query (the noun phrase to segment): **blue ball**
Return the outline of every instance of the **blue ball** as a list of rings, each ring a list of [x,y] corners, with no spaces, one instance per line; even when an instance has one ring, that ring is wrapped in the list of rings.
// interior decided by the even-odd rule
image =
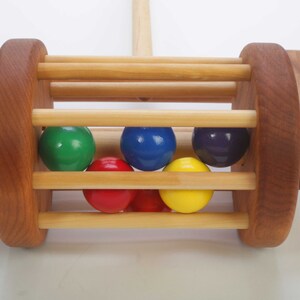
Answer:
[[[216,167],[227,167],[232,165],[240,160],[246,152],[249,146],[249,141],[250,137],[247,128],[194,128],[192,140],[192,143],[194,151],[202,162],[211,166]]]
[[[176,139],[172,128],[164,127],[154,128],[156,127],[126,127],[122,133],[120,146],[125,159],[132,166],[137,169],[145,171],[151,171],[161,169],[170,162],[176,149]]]

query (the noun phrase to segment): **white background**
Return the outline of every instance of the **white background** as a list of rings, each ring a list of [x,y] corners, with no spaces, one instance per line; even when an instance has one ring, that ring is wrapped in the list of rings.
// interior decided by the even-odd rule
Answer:
[[[273,249],[252,249],[241,244],[235,231],[167,230],[81,230],[73,231],[51,230],[44,246],[33,250],[11,249],[0,243],[0,300],[23,299],[29,300],[64,299],[248,299],[300,299],[300,212],[298,208],[291,233],[284,245]],[[265,1],[261,0],[241,1],[151,0],[151,6],[154,55],[183,56],[228,56],[237,57],[244,46],[250,42],[277,42],[287,49],[300,49],[300,39],[299,2],[290,0],[280,1]],[[127,0],[43,1],[2,0],[0,4],[0,44],[11,38],[39,38],[44,42],[50,54],[131,55],[131,2]],[[61,193],[54,195],[54,210],[89,209],[79,193]],[[217,192],[207,210],[231,211],[231,194]],[[142,107],[136,103],[132,105],[122,104],[105,105],[105,107]],[[223,107],[209,105],[204,107],[212,109]],[[191,106],[178,104],[178,108]]]

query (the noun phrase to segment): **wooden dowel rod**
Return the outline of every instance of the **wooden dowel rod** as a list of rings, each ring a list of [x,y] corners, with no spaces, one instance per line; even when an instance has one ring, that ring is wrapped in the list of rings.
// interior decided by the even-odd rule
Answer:
[[[226,172],[139,172],[91,172],[33,172],[33,189],[51,189],[55,190],[76,189],[169,189],[180,190],[184,189],[189,190],[254,190],[256,186],[256,178],[255,173],[248,173],[240,172],[236,173]]]
[[[90,110],[46,109],[34,109],[32,113],[32,122],[34,126],[131,126],[170,127],[237,127],[254,128],[256,125],[256,111],[252,110],[213,111],[172,110]]]
[[[199,97],[150,97],[152,98],[146,97],[89,97],[85,98],[75,97],[61,97],[53,99],[56,102],[70,102],[68,101],[75,102],[156,102],[167,103],[171,102],[182,103],[232,103],[235,97],[232,96],[203,96]]]
[[[249,219],[247,213],[196,213],[190,214],[168,213],[131,213],[105,214],[97,212],[48,212],[46,213],[40,213],[38,221],[40,229],[70,229],[93,228],[109,228],[114,229],[119,228],[123,229],[136,228],[171,228],[194,229],[247,229],[249,226]]]
[[[38,68],[38,79],[55,80],[151,80],[180,81],[240,81],[249,80],[251,75],[251,69],[249,65],[243,64],[141,64],[117,63],[119,64],[101,63],[39,63]]]
[[[120,150],[120,140],[123,128],[110,128],[106,127],[102,128],[96,127],[98,128],[90,128],[94,138],[96,145],[96,152],[95,157],[100,157],[111,156],[122,157],[122,154]],[[176,147],[176,151],[174,155],[173,159],[184,157],[196,157],[192,147],[192,134],[193,128],[186,127],[182,128],[175,127],[173,129],[175,133],[177,146]]]
[[[132,31],[133,38],[132,39],[133,42],[132,47],[132,52],[134,56],[152,56],[152,47],[151,26],[150,13],[149,0],[132,0]]]
[[[111,97],[158,97],[162,98],[179,97],[209,97],[207,96],[215,97],[232,97],[236,95],[236,82],[52,82],[50,86],[50,95],[56,99],[59,98],[86,98]]]
[[[178,64],[241,64],[243,63],[241,58],[212,57],[163,57],[157,56],[153,57],[149,56],[58,56],[50,56],[46,55],[45,58],[45,63],[141,63],[145,64],[149,63]]]

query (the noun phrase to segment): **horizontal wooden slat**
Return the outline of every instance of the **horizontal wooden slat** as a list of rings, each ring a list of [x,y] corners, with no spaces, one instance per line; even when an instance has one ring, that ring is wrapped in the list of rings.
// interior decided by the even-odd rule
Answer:
[[[168,98],[203,97],[205,101],[205,97],[227,97],[228,99],[236,95],[236,82],[52,82],[50,86],[50,95],[56,99],[81,98],[88,99],[92,98],[115,97],[145,97]]]
[[[241,81],[250,80],[251,74],[251,69],[249,65],[243,64],[141,64],[119,63],[39,63],[38,68],[38,79],[53,80],[125,80],[144,81],[142,80],[159,81]]]
[[[254,190],[256,186],[256,178],[254,173],[238,172],[185,172],[92,172],[33,172],[33,189],[51,189],[55,190],[66,189],[169,189],[180,190],[184,189],[189,190]]]
[[[108,214],[88,212],[48,212],[39,214],[39,227],[42,229],[69,229],[92,228],[169,228],[192,229],[247,229],[249,225],[248,216],[246,213],[196,213],[190,214],[168,213],[128,213]]]
[[[232,103],[234,99],[234,96],[210,96],[188,97],[90,97],[84,98],[76,97],[72,98],[68,97],[62,97],[52,99],[56,102],[70,102],[68,101],[75,102],[155,102],[170,103],[168,102],[177,103]]]
[[[252,128],[256,126],[256,111],[252,110],[218,111],[203,111],[181,110],[84,110],[52,109],[34,109],[32,115],[32,122],[34,126],[131,126],[170,127],[239,127]]]
[[[141,56],[137,57],[133,56],[78,56],[47,55],[45,58],[45,62],[58,63],[152,63],[186,64],[241,64],[243,59],[239,58],[205,57],[168,57],[158,56],[152,57],[146,56]]]

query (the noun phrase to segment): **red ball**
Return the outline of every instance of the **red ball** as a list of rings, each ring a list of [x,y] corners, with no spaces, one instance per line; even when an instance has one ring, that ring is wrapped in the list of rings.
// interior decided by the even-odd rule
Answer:
[[[158,191],[159,190],[139,190],[136,196],[126,210],[126,211],[141,212],[162,212],[162,211],[166,212],[170,211],[170,208],[166,206],[164,202],[162,200]]]
[[[89,204],[95,208],[95,209],[105,213],[116,213],[125,210],[137,194],[136,190],[109,190],[102,189],[100,190],[83,190],[84,195]],[[134,171],[131,166],[121,159],[113,157],[107,157],[95,160],[87,169],[87,171]]]

